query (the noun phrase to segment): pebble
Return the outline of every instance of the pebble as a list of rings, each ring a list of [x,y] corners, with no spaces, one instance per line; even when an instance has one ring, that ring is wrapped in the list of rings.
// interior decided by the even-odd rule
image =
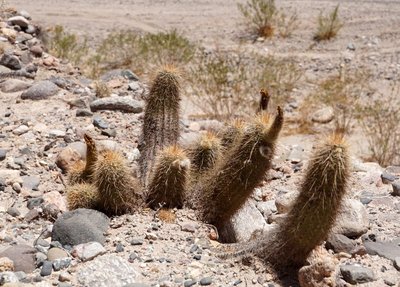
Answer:
[[[58,271],[62,269],[68,268],[71,264],[72,261],[71,258],[60,258],[62,259],[57,259],[52,262],[53,266],[53,269],[56,271]]]
[[[119,243],[116,245],[116,252],[119,253],[124,251],[124,247],[123,244]]]
[[[130,243],[130,244],[134,246],[137,245],[143,245],[144,241],[143,239],[132,239]]]
[[[16,183],[13,183],[12,187],[14,191],[16,191],[18,194],[21,190],[21,186],[18,182],[14,182]]]
[[[371,282],[376,280],[375,277],[374,273],[371,269],[357,265],[343,265],[339,267],[344,280],[349,283],[354,284],[364,283]]]
[[[75,245],[71,252],[73,256],[78,258],[85,262],[105,253],[106,253],[106,249],[98,242],[89,242],[87,243]]]
[[[212,278],[210,277],[205,277],[200,280],[200,285],[205,286],[211,285],[212,283]]]
[[[76,117],[89,117],[93,116],[93,114],[90,110],[86,109],[82,109],[80,108],[76,110]]]
[[[102,130],[101,133],[103,135],[110,137],[116,137],[117,133],[116,129],[104,129],[106,130]]]
[[[72,280],[72,275],[67,272],[60,272],[58,279],[61,282],[67,282]]]
[[[7,79],[1,83],[0,84],[0,90],[4,93],[13,93],[22,91],[28,89],[31,85],[31,84],[22,80],[18,79]]]
[[[147,232],[145,236],[145,239],[152,240],[157,240],[158,238],[159,237],[155,234],[150,232]]]
[[[62,138],[66,136],[66,132],[61,130],[54,129],[49,131],[49,136],[53,138]]]
[[[17,217],[21,215],[21,213],[16,207],[12,206],[13,207],[9,207],[7,210],[7,213],[12,216],[15,217]]]
[[[313,122],[324,124],[328,123],[332,121],[334,117],[334,111],[332,107],[325,107],[318,110],[313,114],[312,114],[311,118]]]
[[[23,187],[29,190],[32,190],[37,191],[40,183],[40,178],[36,176],[24,176],[22,177],[23,183]]]
[[[52,261],[63,258],[67,258],[68,257],[68,253],[64,250],[60,248],[56,247],[50,248],[47,254],[47,259],[50,261]]]
[[[355,248],[355,244],[352,240],[345,236],[341,234],[331,234],[328,238],[326,242],[326,245],[327,249],[331,249],[336,253],[345,252],[351,254],[352,250]]]
[[[184,287],[190,287],[196,284],[197,282],[193,280],[187,280],[185,281],[184,282]]]
[[[95,115],[93,118],[93,124],[94,126],[99,128],[102,129],[107,129],[109,126],[107,122],[100,116],[99,115]]]
[[[335,225],[332,232],[344,235],[350,238],[356,238],[367,232],[369,227],[369,221],[366,208],[359,200],[353,199],[346,199],[343,204],[341,208]]]
[[[126,97],[110,97],[98,99],[90,103],[90,108],[92,112],[94,112],[104,110],[118,111],[130,113],[141,113],[143,110],[143,102],[138,101],[133,99],[129,96],[124,96]]]
[[[3,54],[0,58],[0,65],[2,65],[13,70],[20,70],[22,66],[20,60],[16,56],[8,54],[9,53],[3,53]]]
[[[41,205],[44,201],[43,197],[40,196],[40,197],[29,198],[27,204],[28,209],[32,209]]]
[[[399,178],[394,175],[386,171],[383,171],[381,175],[382,182],[385,184],[389,184],[393,182]]]
[[[18,135],[18,136],[23,134],[29,131],[29,127],[25,125],[22,125],[17,128],[13,130],[13,134]]]
[[[53,266],[52,267],[52,262],[50,261],[44,261],[41,268],[40,275],[44,277],[44,276],[48,276],[51,275]]]

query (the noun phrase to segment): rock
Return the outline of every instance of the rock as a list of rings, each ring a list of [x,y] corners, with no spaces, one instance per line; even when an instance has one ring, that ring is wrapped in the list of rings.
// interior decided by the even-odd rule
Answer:
[[[67,272],[61,272],[59,275],[58,279],[60,282],[64,282],[71,281],[73,277],[72,276],[72,275]]]
[[[349,283],[354,284],[364,283],[371,282],[376,280],[375,277],[373,270],[370,269],[359,265],[353,264],[355,265],[344,265],[340,266],[340,270],[344,280]]]
[[[53,129],[49,131],[49,136],[53,138],[64,138],[66,136],[66,132],[61,130]]]
[[[65,258],[57,259],[53,261],[52,260],[53,269],[54,271],[58,271],[62,269],[68,268],[71,264],[72,261],[71,258],[67,258],[67,257]]]
[[[31,88],[31,84],[22,80],[18,79],[14,79],[10,78],[12,79],[6,79],[4,82],[0,83],[0,90],[5,93],[13,93],[28,89],[30,86]]]
[[[15,217],[17,217],[21,215],[20,211],[15,207],[10,207],[7,209],[7,213],[12,216]]]
[[[79,286],[86,287],[90,287],[94,286],[98,287],[119,286],[125,286],[129,284],[135,283],[135,280],[139,273],[132,267],[130,263],[119,257],[114,255],[105,255],[96,258],[82,267],[80,269],[77,273],[77,281],[79,282]]]
[[[16,16],[9,18],[7,21],[13,25],[17,25],[21,27],[22,28],[27,28],[29,24],[29,22],[25,17],[21,16]]]
[[[92,259],[96,257],[105,253],[106,253],[106,249],[98,242],[87,242],[89,243],[80,244],[76,245],[72,250],[71,253],[73,256],[78,258],[84,262]]]
[[[277,212],[276,203],[275,205],[275,200],[271,200],[267,201],[261,201],[256,203],[256,206],[261,213],[264,217],[266,219],[272,214]]]
[[[357,246],[356,245],[352,240],[345,236],[341,234],[330,234],[326,242],[326,247],[327,249],[331,249],[336,253],[345,252],[349,254],[351,254],[353,249]]]
[[[117,133],[116,129],[106,129],[101,131],[101,135],[104,135],[110,137],[116,137]]]
[[[385,170],[385,171],[382,172],[381,177],[383,183],[385,184],[389,184],[393,182],[398,179],[399,179],[399,177],[394,175],[390,173]]]
[[[17,276],[14,272],[7,271],[5,272],[0,273],[0,283],[2,287],[32,287],[32,285],[26,286],[25,285],[23,286],[19,285],[19,280]]]
[[[39,196],[40,197],[29,198],[27,204],[28,209],[32,209],[41,205],[44,201],[43,197]]]
[[[36,45],[32,46],[29,50],[33,55],[37,57],[41,57],[43,53],[43,50],[41,46],[39,45]]]
[[[44,277],[44,276],[48,276],[51,275],[52,271],[52,262],[50,261],[44,261],[42,266],[41,268],[40,275]]]
[[[0,148],[0,161],[2,161],[6,158],[7,152],[7,150],[5,149]]]
[[[400,271],[400,256],[399,256],[397,257],[396,257],[393,263],[395,268],[399,271]]]
[[[29,222],[33,222],[31,221],[38,219],[40,216],[40,214],[38,210],[36,209],[32,209],[24,216],[24,220],[29,223]]]
[[[325,107],[316,111],[311,117],[313,122],[319,123],[323,124],[328,123],[333,120],[334,116],[334,111],[332,107]]]
[[[371,255],[378,255],[393,261],[398,257],[400,257],[400,247],[397,243],[393,242],[375,242],[364,239],[363,243],[366,249],[366,252]]]
[[[24,176],[22,177],[23,183],[23,187],[29,190],[32,190],[37,191],[40,183],[40,178],[36,176]]]
[[[392,190],[394,191],[392,191],[391,195],[396,196],[400,196],[400,181],[398,180],[393,182],[392,183]],[[1,157],[0,159],[1,161]]]
[[[14,262],[14,271],[22,271],[26,273],[30,273],[34,271],[35,269],[35,257],[36,249],[30,246],[26,245],[14,245],[1,252],[0,253],[0,258],[3,257],[7,257]]]
[[[190,287],[196,284],[198,282],[194,280],[187,280],[185,281],[184,282],[184,287]]]
[[[17,128],[13,130],[13,134],[18,135],[18,136],[23,134],[29,131],[29,127],[25,125],[22,125]]]
[[[67,172],[68,170],[71,166],[82,158],[80,153],[69,145],[60,152],[57,156],[55,164],[64,172]],[[86,145],[85,148],[86,150]]]
[[[0,181],[3,181],[8,184],[12,184],[16,182],[22,184],[23,181],[20,175],[20,171],[16,170],[6,169],[0,169]]]
[[[75,209],[77,210],[70,211],[63,214],[57,219],[53,226],[52,239],[54,241],[58,241],[62,244],[72,246],[93,241],[99,242],[104,244],[105,240],[103,233],[108,229],[109,223],[109,218],[104,214],[94,210],[86,209]]]
[[[62,249],[57,247],[50,248],[47,254],[47,260],[52,261],[59,259],[66,258],[68,257],[68,253]]]
[[[287,157],[287,160],[294,164],[300,163],[304,158],[304,150],[301,146],[297,145],[294,145],[290,147],[290,151]]]
[[[279,214],[284,214],[289,212],[293,205],[295,200],[300,192],[296,191],[280,190],[279,190],[277,197],[275,201],[276,208]]]
[[[94,126],[99,128],[102,129],[107,129],[109,126],[107,122],[98,115],[95,115],[93,118],[93,124]]]
[[[107,72],[100,77],[101,80],[105,82],[111,81],[110,80],[118,77],[122,77],[132,81],[139,81],[139,77],[129,70],[116,69]]]
[[[13,271],[14,271],[14,262],[10,259],[7,257],[1,257],[0,260],[0,272]]]
[[[31,18],[30,14],[26,11],[24,10],[22,10],[18,12],[18,14],[28,20],[32,19]]]
[[[349,43],[347,46],[347,49],[353,51],[357,50],[356,49],[355,45],[353,43]]]
[[[67,211],[67,207],[65,199],[58,191],[54,190],[44,194],[43,197],[44,203],[45,201],[47,205],[53,205],[57,207],[59,211]]]
[[[369,222],[366,209],[364,205],[358,200],[352,199],[347,199],[342,206],[335,225],[332,231],[334,233],[342,234],[350,238],[356,238],[367,232],[369,227]]]
[[[125,112],[132,113],[141,113],[143,110],[143,103],[139,101],[135,100],[128,96],[124,96],[126,97],[112,97],[102,98],[94,101],[90,104],[90,108],[92,112],[93,112],[104,110],[108,110]]]
[[[9,53],[3,53],[3,54],[0,59],[0,65],[2,65],[13,70],[20,70],[22,66],[20,60],[16,56],[8,54]]]
[[[262,214],[256,207],[253,201],[249,200],[245,204],[232,219],[232,226],[227,225],[224,229],[220,231],[220,235],[225,241],[230,242],[244,242],[248,241],[252,238],[257,234],[262,232],[267,225],[265,220]],[[251,222],[251,224],[248,223]]]
[[[207,286],[212,284],[212,278],[210,277],[205,277],[200,280],[200,285],[203,286]]]
[[[76,116],[79,117],[89,117],[93,116],[93,114],[90,110],[86,109],[85,109],[80,108],[76,110]]]
[[[144,240],[139,238],[135,239],[135,238],[131,240],[130,244],[134,246],[141,245],[143,245],[144,241]]]
[[[59,88],[59,87],[52,82],[48,80],[43,80],[45,81],[39,81],[34,84],[27,90],[21,95],[21,99],[26,100],[26,99],[31,100],[40,100],[47,99],[57,94],[60,89]]]

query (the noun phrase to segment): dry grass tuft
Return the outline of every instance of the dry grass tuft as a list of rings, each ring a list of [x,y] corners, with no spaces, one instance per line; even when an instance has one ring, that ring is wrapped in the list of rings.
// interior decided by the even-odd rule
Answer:
[[[339,3],[335,8],[329,15],[325,16],[321,13],[319,16],[318,21],[318,26],[317,31],[314,36],[314,40],[317,41],[329,40],[335,37],[343,26],[343,24],[339,18]]]

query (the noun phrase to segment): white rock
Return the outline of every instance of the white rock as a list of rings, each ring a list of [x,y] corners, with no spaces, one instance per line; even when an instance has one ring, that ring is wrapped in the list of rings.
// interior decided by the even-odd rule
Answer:
[[[90,242],[86,243],[77,245],[72,249],[71,254],[75,257],[77,257],[83,261],[87,261],[105,253],[106,253],[106,249],[98,242]]]

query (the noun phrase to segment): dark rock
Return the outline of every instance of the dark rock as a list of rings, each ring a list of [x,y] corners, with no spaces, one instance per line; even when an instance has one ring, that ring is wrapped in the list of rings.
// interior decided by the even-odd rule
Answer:
[[[17,25],[21,27],[22,28],[27,28],[29,24],[29,22],[25,17],[21,16],[16,16],[9,18],[7,21],[13,25]]]
[[[72,246],[93,241],[96,241],[104,244],[105,240],[103,233],[108,229],[109,223],[109,218],[104,214],[95,210],[85,209],[78,209],[76,210],[70,211],[63,214],[55,221],[52,234],[52,240],[58,241],[63,245],[70,245]]]
[[[397,258],[395,257],[400,257],[400,246],[397,244],[393,242],[375,242],[367,240],[364,240],[363,243],[365,247],[368,254],[373,255],[378,255],[393,261]]]
[[[394,181],[398,179],[399,178],[394,175],[386,171],[384,171],[381,175],[382,182],[385,184],[389,184]]]
[[[15,217],[21,216],[19,215],[21,214],[20,211],[15,207],[10,207],[7,209],[7,213],[12,216]]]
[[[124,96],[126,97],[110,97],[98,99],[94,101],[90,104],[90,108],[92,112],[94,112],[102,110],[112,110],[130,113],[141,113],[143,110],[143,103],[139,101],[135,100],[128,96]]]
[[[143,245],[144,241],[145,240],[138,238],[140,239],[132,239],[130,243],[130,244],[134,246],[139,245]]]
[[[110,137],[116,137],[117,133],[116,129],[104,129],[106,130],[102,130],[101,133],[103,135]]]
[[[328,238],[326,242],[326,247],[327,249],[331,249],[336,253],[345,252],[349,254],[351,254],[352,250],[355,248],[355,244],[352,240],[345,236],[341,234],[331,234]]]
[[[116,252],[119,253],[124,251],[124,247],[123,244],[119,243],[116,245]]]
[[[0,147],[0,161],[2,161],[6,158],[7,152],[7,150],[5,149],[1,149]]]
[[[93,114],[90,110],[86,109],[82,109],[80,108],[76,110],[76,116],[79,117],[89,117],[93,116]]]
[[[100,78],[102,81],[107,82],[114,78],[121,77],[128,79],[128,80],[137,81],[139,80],[139,77],[129,70],[116,69],[116,70],[109,71],[102,75]]]
[[[212,281],[212,278],[210,277],[205,277],[200,280],[200,285],[205,286],[211,285]]]
[[[65,258],[57,259],[53,261],[52,260],[53,266],[54,271],[58,271],[62,269],[68,268],[70,265],[72,261],[71,258],[67,258],[67,257]]]
[[[93,118],[93,124],[94,126],[99,128],[102,129],[107,129],[109,126],[107,122],[98,115],[95,115]]]
[[[196,284],[197,282],[194,280],[187,280],[185,281],[184,282],[184,287],[190,287]]]
[[[0,252],[0,257],[7,257],[13,261],[14,263],[14,271],[22,271],[26,273],[30,273],[34,270],[36,266],[35,263],[35,259],[36,249],[30,246],[26,245],[16,245],[10,247],[2,252]]]
[[[339,267],[344,280],[349,283],[354,284],[372,282],[372,281],[376,280],[375,277],[374,273],[371,269],[367,268],[357,265],[343,265]]]
[[[29,198],[27,204],[28,209],[32,209],[41,205],[44,201],[43,197],[35,197],[33,198]]]
[[[33,55],[37,57],[41,57],[43,53],[43,50],[41,46],[39,45],[36,45],[32,46],[29,50]]]
[[[22,177],[23,181],[23,187],[29,190],[32,190],[37,191],[40,183],[40,178],[36,176],[24,176]]]
[[[396,182],[392,182],[392,188],[393,190],[391,194],[394,196],[400,196],[400,181],[394,181]],[[1,157],[0,159],[1,161]]]
[[[16,56],[5,53],[1,56],[0,61],[0,65],[2,65],[13,70],[20,70],[22,66],[20,60]]]
[[[400,271],[400,257],[396,257],[393,263],[394,263],[394,267],[399,271]]]
[[[37,82],[21,95],[21,99],[26,100],[24,99],[35,100],[41,100],[49,98],[57,94],[59,90],[59,87],[52,82],[47,80],[43,81],[41,81]]]
[[[45,276],[47,276],[51,275],[53,266],[51,261],[44,261],[42,266],[41,268],[40,275],[44,277]]]

